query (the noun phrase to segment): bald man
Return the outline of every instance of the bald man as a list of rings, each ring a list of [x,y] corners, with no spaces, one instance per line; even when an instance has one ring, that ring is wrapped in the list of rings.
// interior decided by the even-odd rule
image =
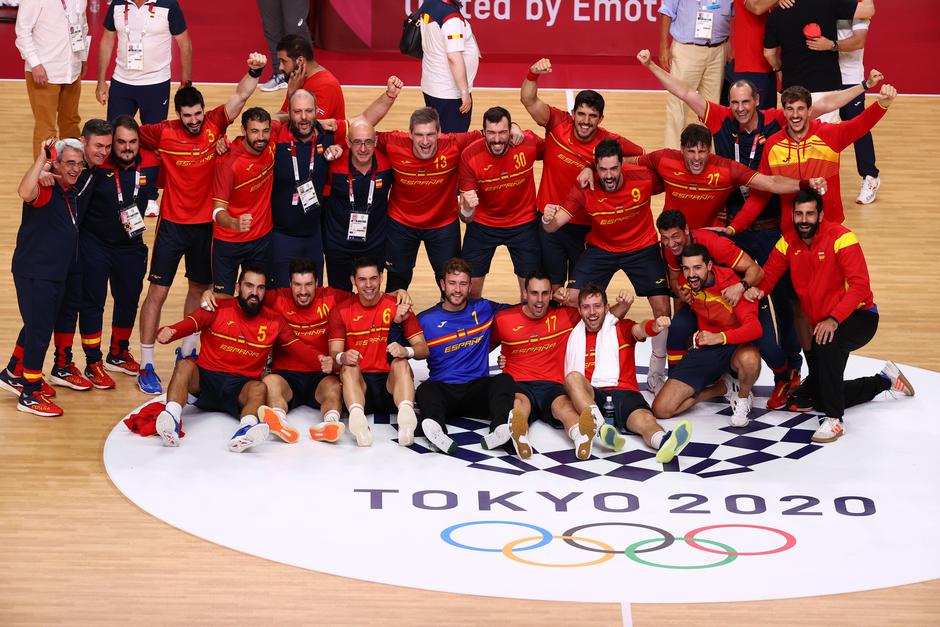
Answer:
[[[329,176],[331,187],[326,216],[324,238],[327,260],[327,270],[330,286],[351,291],[352,260],[361,256],[385,259],[388,195],[393,179],[392,168],[385,154],[376,148],[375,126],[360,118],[350,122],[346,136],[347,156],[330,163]]]
[[[275,287],[286,287],[290,286],[289,265],[294,258],[307,257],[314,261],[318,282],[323,283],[323,265],[324,239],[321,230],[321,212],[326,210],[325,188],[330,172],[330,161],[346,151],[350,122],[361,120],[371,127],[379,122],[387,113],[400,92],[403,83],[395,75],[387,79],[386,90],[352,121],[316,119],[317,104],[315,95],[305,89],[297,89],[289,99],[286,123],[272,140],[275,144],[274,177],[271,199],[273,222],[273,282]],[[365,205],[367,189],[360,202]]]

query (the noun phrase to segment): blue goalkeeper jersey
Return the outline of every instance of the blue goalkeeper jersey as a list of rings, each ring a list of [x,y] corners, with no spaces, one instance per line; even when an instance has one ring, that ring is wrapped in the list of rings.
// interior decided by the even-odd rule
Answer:
[[[457,312],[445,311],[441,303],[420,313],[417,318],[424,332],[429,349],[428,363],[430,380],[446,383],[464,383],[489,375],[489,360],[491,329],[495,313],[509,306],[495,303],[486,299],[470,299],[463,310]]]

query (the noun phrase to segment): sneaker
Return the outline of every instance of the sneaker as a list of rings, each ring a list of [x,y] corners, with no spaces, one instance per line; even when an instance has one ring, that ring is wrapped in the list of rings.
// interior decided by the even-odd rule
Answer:
[[[723,395],[729,404],[733,404],[733,399],[738,397],[739,386],[737,380],[729,373],[725,373],[720,377],[719,381],[723,383],[726,391]]]
[[[173,447],[179,446],[180,434],[180,422],[175,419],[168,411],[164,410],[158,416],[155,425],[156,433],[162,438],[164,446]]]
[[[120,372],[132,376],[138,375],[140,368],[139,364],[128,350],[123,350],[120,354],[110,353],[105,357],[104,368],[109,371]]]
[[[604,423],[599,429],[598,434],[600,441],[607,447],[616,452],[620,452],[624,447],[626,443],[626,438],[623,437],[613,425]]]
[[[788,375],[789,381],[789,388],[791,393],[795,392],[802,384],[801,373],[800,369],[791,369]]]
[[[513,409],[510,413],[508,424],[511,438],[515,450],[520,459],[529,459],[532,454],[532,450],[527,438],[528,430],[528,421],[519,410]]]
[[[87,365],[85,370],[84,375],[96,389],[114,389],[116,385],[115,381],[105,372],[102,361],[98,361]]]
[[[655,397],[663,387],[666,380],[665,372],[648,372],[646,383],[649,390]]]
[[[804,396],[800,394],[793,394],[791,393],[787,401],[787,410],[794,412],[803,413],[814,412],[814,401],[807,396]]]
[[[433,446],[443,453],[448,454],[452,454],[457,448],[456,443],[444,432],[439,423],[431,419],[425,419],[420,423],[425,436]]]
[[[197,350],[196,352],[195,348],[189,355],[185,356],[182,353],[182,349],[178,346],[175,351],[176,357],[176,363],[184,359],[191,359],[197,362],[198,358]]]
[[[777,410],[783,408],[786,404],[790,387],[790,381],[788,380],[777,381],[772,393],[768,399],[766,406],[768,409]]]
[[[812,442],[823,443],[833,442],[844,434],[844,425],[838,418],[824,417],[820,421],[820,425],[812,436]]]
[[[86,391],[92,389],[92,383],[81,374],[73,362],[63,367],[57,367],[52,370],[50,380],[53,384],[73,389],[79,391]]]
[[[399,412],[397,417],[398,431],[399,436],[398,441],[399,445],[404,447],[411,446],[414,442],[414,434],[417,427],[417,419],[412,405],[404,404],[399,407]]]
[[[240,453],[264,441],[269,434],[270,430],[267,424],[263,422],[260,422],[255,424],[245,425],[239,428],[232,437],[229,443],[229,450],[232,452]]]
[[[147,207],[145,211],[145,217],[158,217],[160,214],[160,206],[155,199],[149,199]]]
[[[729,418],[729,424],[733,427],[743,428],[747,426],[749,420],[748,416],[752,407],[753,395],[749,393],[747,397],[743,398],[735,396],[731,401],[732,414]]]
[[[880,186],[880,177],[873,177],[869,175],[863,179],[859,193],[856,199],[856,203],[866,205],[875,201],[876,193]]]
[[[277,72],[267,81],[259,86],[259,89],[263,92],[271,92],[283,89],[287,89],[287,81],[283,73]]]
[[[137,376],[137,383],[141,392],[151,395],[159,395],[163,393],[162,383],[159,377],[156,373],[153,364],[146,364],[139,372]]]
[[[883,376],[888,379],[891,384],[890,391],[908,396],[914,396],[915,392],[913,387],[909,381],[894,362],[888,360],[884,365],[880,373]]]
[[[592,412],[590,408],[585,408],[581,413],[579,417],[578,428],[578,432],[574,439],[574,446],[577,459],[585,460],[590,458],[593,440],[597,432],[595,420]]]
[[[316,441],[337,442],[345,431],[345,426],[342,422],[336,421],[324,421],[312,426],[309,430],[311,438]]]
[[[349,412],[349,431],[356,439],[358,447],[367,447],[372,445],[373,439],[369,427],[368,419],[361,408]]]
[[[21,395],[17,406],[17,410],[23,412],[45,417],[55,417],[62,416],[64,412],[60,407],[41,394],[35,393],[28,395]]]
[[[498,425],[493,431],[481,437],[481,447],[485,450],[493,450],[503,445],[509,441],[511,437],[510,427],[508,423]]]
[[[278,410],[262,404],[258,409],[258,415],[261,421],[268,425],[270,432],[278,437],[285,442],[290,443],[296,443],[299,439],[299,432],[286,421],[286,414],[282,410]]]
[[[682,420],[677,424],[675,428],[666,434],[656,455],[656,461],[664,464],[669,462],[682,451],[691,440],[692,430],[692,426],[690,420]]]
[[[0,373],[0,389],[8,391],[19,397],[22,393],[25,382],[23,378],[14,376],[8,369],[4,368]]]
[[[55,398],[57,392],[43,377],[40,381],[41,385],[40,394],[47,399]]]

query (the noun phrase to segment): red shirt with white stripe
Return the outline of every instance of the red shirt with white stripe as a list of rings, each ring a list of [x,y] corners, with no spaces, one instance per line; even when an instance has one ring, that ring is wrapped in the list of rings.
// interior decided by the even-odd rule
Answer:
[[[359,297],[350,298],[341,303],[331,311],[328,326],[328,340],[345,340],[344,351],[353,349],[360,353],[359,365],[362,372],[379,373],[388,373],[390,368],[387,359],[387,347],[389,343],[389,331],[397,310],[396,297],[384,293],[376,304],[368,307],[362,304]],[[410,340],[423,332],[415,316],[410,314],[400,323],[406,339]]]
[[[517,381],[549,381],[559,383],[564,383],[564,361],[568,338],[573,328],[581,319],[578,309],[570,307],[549,308],[543,318],[533,319],[524,313],[524,305],[517,305],[496,313],[493,328],[493,342],[501,342],[501,354],[506,357],[506,367],[502,370],[509,374]]]
[[[637,341],[632,332],[637,323],[628,319],[617,321],[616,328],[620,369],[620,376],[616,386],[602,389],[610,389],[627,390],[639,392],[635,366],[635,346]],[[597,332],[586,331],[585,376],[589,382],[593,375],[596,363],[596,352]]]
[[[245,147],[245,137],[240,137],[232,142],[230,151],[219,158],[215,168],[212,189],[214,207],[224,206],[229,214],[235,219],[244,214],[251,214],[252,218],[250,229],[244,232],[223,227],[215,223],[213,229],[213,238],[229,242],[246,242],[255,240],[269,233],[273,227],[271,206],[274,160],[276,144],[271,140],[260,154],[254,154]],[[280,124],[272,120],[272,137],[280,130]]]
[[[297,338],[313,347],[318,354],[329,355],[327,333],[330,312],[338,305],[354,295],[331,287],[321,287],[316,288],[314,297],[309,305],[302,307],[295,302],[290,287],[266,291],[264,304],[282,316]],[[291,352],[275,346],[272,366],[272,370],[285,370],[303,372],[320,372],[320,364],[297,359]]]

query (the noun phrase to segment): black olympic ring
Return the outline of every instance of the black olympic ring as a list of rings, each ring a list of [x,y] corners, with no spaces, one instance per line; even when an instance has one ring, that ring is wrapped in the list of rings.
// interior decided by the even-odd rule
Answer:
[[[570,538],[563,540],[569,545],[579,549],[592,552],[613,554],[624,553],[624,550],[608,550],[588,547],[580,544],[575,540],[571,538],[579,535],[578,532],[591,527],[612,526],[622,526],[642,528],[653,531],[662,535],[664,539],[661,543],[655,546],[641,550],[636,550],[635,553],[642,553],[658,551],[667,548],[673,544],[676,540],[675,535],[668,531],[657,527],[638,523],[616,522],[603,522],[599,523],[593,523],[577,526],[565,531],[562,535]]]

